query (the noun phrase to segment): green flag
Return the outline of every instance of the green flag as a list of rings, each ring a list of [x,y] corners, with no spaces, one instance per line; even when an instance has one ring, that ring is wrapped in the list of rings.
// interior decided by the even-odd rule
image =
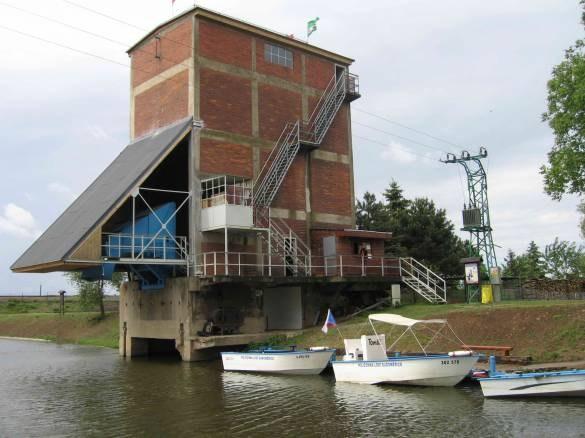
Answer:
[[[307,38],[315,31],[317,30],[317,22],[319,19],[319,17],[316,17],[315,19],[308,21],[307,26]]]

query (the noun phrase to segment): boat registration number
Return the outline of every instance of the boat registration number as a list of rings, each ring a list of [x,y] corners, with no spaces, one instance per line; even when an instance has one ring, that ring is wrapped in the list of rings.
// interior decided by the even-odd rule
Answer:
[[[441,363],[443,365],[459,364],[461,362],[457,359],[452,359],[450,360],[442,360]]]

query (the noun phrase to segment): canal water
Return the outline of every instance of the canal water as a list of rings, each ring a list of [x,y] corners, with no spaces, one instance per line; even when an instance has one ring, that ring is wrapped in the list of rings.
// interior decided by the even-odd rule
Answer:
[[[0,437],[61,436],[207,436],[211,435],[258,436],[377,436],[539,436],[585,436],[585,399],[549,400],[485,400],[477,386],[462,386],[454,388],[405,388],[334,383],[333,375],[311,376],[272,376],[222,372],[221,363],[187,363],[166,359],[123,360],[111,349],[0,339]]]

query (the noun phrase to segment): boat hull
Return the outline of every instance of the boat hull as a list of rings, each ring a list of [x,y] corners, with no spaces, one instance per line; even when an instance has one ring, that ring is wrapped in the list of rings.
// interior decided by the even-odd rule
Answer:
[[[432,355],[434,356],[392,357],[387,360],[371,361],[336,361],[332,362],[335,377],[337,382],[348,382],[366,384],[380,384],[384,383],[405,385],[428,386],[453,386],[460,382],[470,371],[477,361],[479,356],[477,355],[454,357],[446,355]]]
[[[585,370],[580,371],[573,371],[546,373],[521,374],[517,375],[511,374],[505,374],[489,378],[479,379],[484,397],[572,397],[585,396]]]
[[[335,353],[335,349],[328,349],[317,351],[304,351],[273,353],[265,352],[241,353],[227,352],[221,353],[224,370],[229,371],[259,372],[268,373],[291,374],[302,374],[307,375],[316,374],[320,374],[328,364]]]

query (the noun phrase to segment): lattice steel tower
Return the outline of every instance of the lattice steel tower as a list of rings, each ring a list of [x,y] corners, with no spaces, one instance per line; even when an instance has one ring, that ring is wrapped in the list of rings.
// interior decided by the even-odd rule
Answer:
[[[497,263],[494,246],[492,238],[492,228],[490,222],[490,217],[487,190],[487,176],[480,159],[487,158],[487,150],[481,146],[478,155],[471,156],[469,152],[463,150],[459,158],[453,154],[448,153],[445,160],[441,160],[445,163],[457,163],[462,165],[466,171],[468,188],[468,204],[464,205],[463,214],[463,226],[462,230],[470,232],[470,241],[469,256],[482,256],[489,273],[492,267],[498,267]]]

